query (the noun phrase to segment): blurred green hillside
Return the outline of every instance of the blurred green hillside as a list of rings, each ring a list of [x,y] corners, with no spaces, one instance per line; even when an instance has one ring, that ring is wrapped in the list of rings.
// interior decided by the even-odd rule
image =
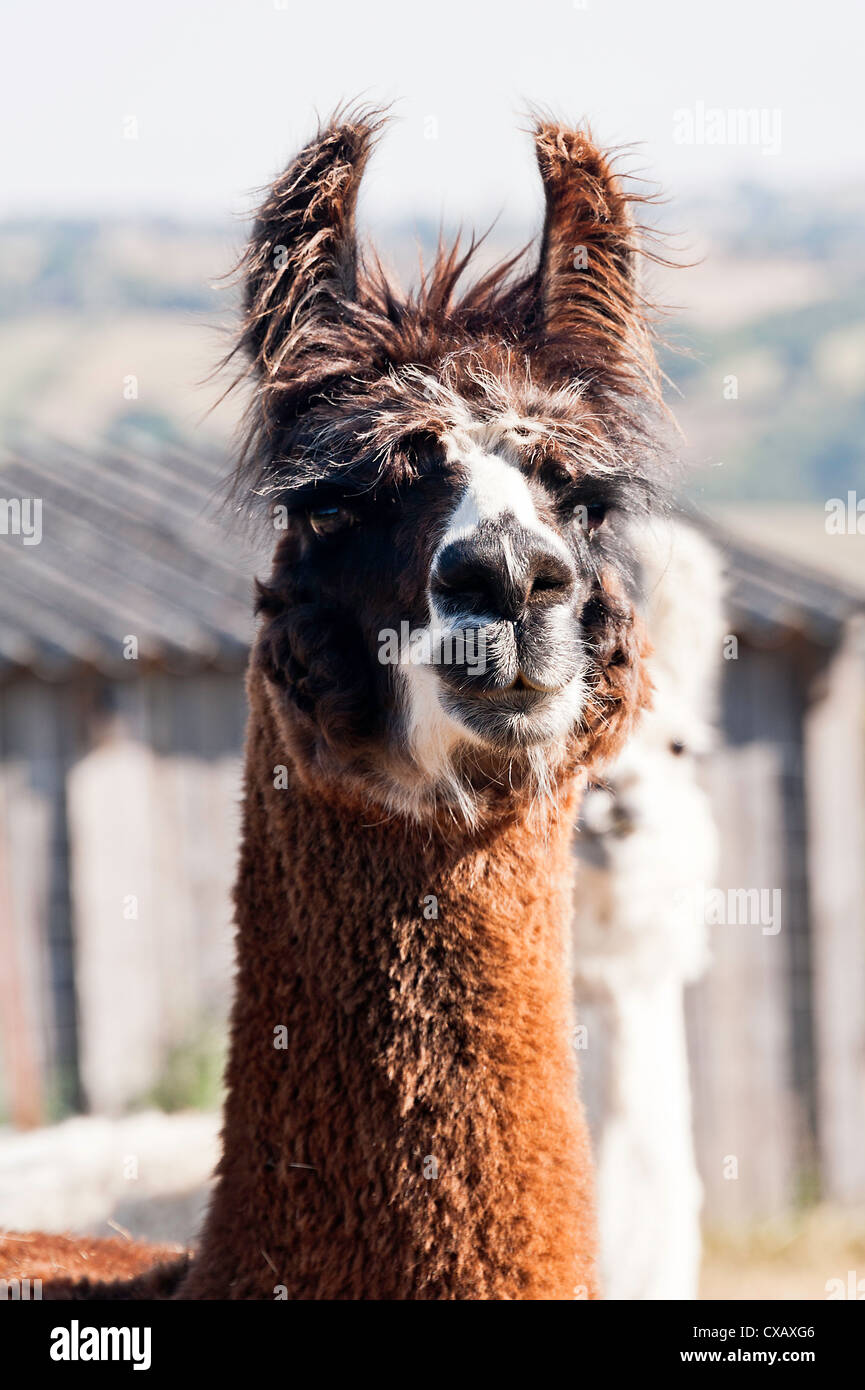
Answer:
[[[677,201],[663,210],[664,219],[684,234],[673,239],[674,252],[690,269],[652,272],[648,290],[662,302],[679,306],[664,320],[663,365],[672,383],[669,399],[685,434],[684,455],[693,468],[691,490],[703,501],[778,500],[821,502],[865,485],[865,259],[862,252],[865,191],[782,195],[749,186],[723,190],[711,199]],[[208,414],[225,383],[207,378],[224,351],[235,305],[233,291],[222,281],[243,241],[243,226],[185,226],[157,220],[146,222],[17,222],[0,225],[0,428],[7,440],[23,429],[78,440],[101,435],[123,444],[151,436],[181,440],[193,432],[226,442],[242,403],[233,398]],[[401,276],[411,275],[417,262],[416,243],[428,254],[436,230],[425,226],[375,229]],[[532,229],[498,225],[484,246],[484,259],[496,259],[528,241]]]

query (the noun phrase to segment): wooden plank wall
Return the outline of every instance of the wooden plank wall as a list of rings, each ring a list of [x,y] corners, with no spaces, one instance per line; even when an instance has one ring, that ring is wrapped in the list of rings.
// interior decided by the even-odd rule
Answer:
[[[208,1026],[224,1027],[232,979],[231,891],[239,836],[240,760],[244,712],[242,679],[236,675],[208,675],[181,678],[149,676],[115,686],[110,692],[115,710],[101,742],[72,768],[68,792],[73,913],[76,944],[82,1085],[90,1109],[117,1114],[153,1091],[172,1049],[189,1047]]]
[[[787,947],[783,927],[777,935],[768,934],[758,920],[750,922],[728,890],[781,888],[784,903],[782,768],[777,751],[768,745],[752,744],[725,750],[715,758],[706,776],[721,834],[721,861],[716,885],[725,893],[726,921],[710,924],[711,966],[705,977],[688,991],[687,1010],[692,1061],[692,1088],[698,1164],[704,1186],[704,1211],[708,1224],[742,1223],[783,1210],[793,1198],[795,1182],[796,1104],[792,1083]]]
[[[691,989],[687,1000],[697,1151],[706,1194],[705,1211],[708,1224],[742,1223],[774,1215],[816,1192],[816,1090],[811,956],[813,947],[807,860],[807,787],[803,754],[804,721],[819,654],[793,638],[766,645],[751,645],[740,637],[739,656],[725,667],[722,706],[723,743],[705,771],[723,847],[718,886],[723,890],[780,890],[781,930],[773,934],[743,922],[711,926],[712,964],[706,978]]]
[[[840,650],[822,678],[806,723],[806,760],[809,794],[809,867],[814,938],[813,980],[817,1070],[817,1114],[822,1195],[845,1202],[865,1201],[865,625],[861,618],[851,622]]]
[[[77,1026],[70,924],[66,798],[66,775],[81,747],[83,710],[81,692],[35,680],[23,680],[0,690],[0,1019],[0,1115],[23,1127],[56,1117],[79,1103]]]

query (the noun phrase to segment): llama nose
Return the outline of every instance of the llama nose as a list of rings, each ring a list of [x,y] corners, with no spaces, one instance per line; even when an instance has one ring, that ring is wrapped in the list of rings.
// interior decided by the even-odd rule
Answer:
[[[534,532],[499,531],[494,534],[478,530],[475,535],[447,543],[439,552],[430,576],[430,590],[436,606],[452,615],[517,620],[532,608],[570,602],[576,587],[576,572],[566,556]]]
[[[430,578],[430,589],[437,608],[451,616],[517,620],[534,609],[571,602],[576,586],[576,571],[564,551],[560,552],[541,535],[519,528],[487,530],[479,527],[474,534],[445,544],[436,558]]]

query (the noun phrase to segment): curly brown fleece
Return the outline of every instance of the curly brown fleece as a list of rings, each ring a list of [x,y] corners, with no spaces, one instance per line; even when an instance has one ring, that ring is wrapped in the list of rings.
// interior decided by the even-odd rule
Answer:
[[[283,1285],[289,1298],[565,1298],[594,1293],[594,1233],[588,1141],[577,1099],[564,954],[575,789],[567,789],[561,818],[545,832],[531,827],[522,811],[477,836],[449,835],[326,802],[295,781],[284,791],[260,773],[273,767],[281,746],[263,683],[253,673],[244,847],[237,890],[239,966],[220,1180],[197,1260],[179,1295],[192,1298],[273,1298]]]

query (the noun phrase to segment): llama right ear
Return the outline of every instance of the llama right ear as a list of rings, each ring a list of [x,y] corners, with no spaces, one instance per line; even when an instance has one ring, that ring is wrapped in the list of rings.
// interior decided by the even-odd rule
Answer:
[[[249,245],[238,270],[244,284],[244,321],[237,348],[247,354],[253,370],[267,386],[279,375],[302,373],[322,351],[322,337],[354,301],[357,287],[358,252],[356,243],[355,216],[359,184],[382,119],[378,113],[362,113],[351,119],[331,121],[300,153],[274,183],[258,213]],[[329,353],[329,370],[341,366]]]
[[[638,248],[630,203],[607,159],[584,133],[551,123],[540,123],[535,130],[536,155],[544,187],[546,210],[536,282],[537,303],[534,326],[537,351],[557,375],[580,375],[604,388],[632,391],[636,380],[643,389],[654,382],[657,370],[634,273]]]

